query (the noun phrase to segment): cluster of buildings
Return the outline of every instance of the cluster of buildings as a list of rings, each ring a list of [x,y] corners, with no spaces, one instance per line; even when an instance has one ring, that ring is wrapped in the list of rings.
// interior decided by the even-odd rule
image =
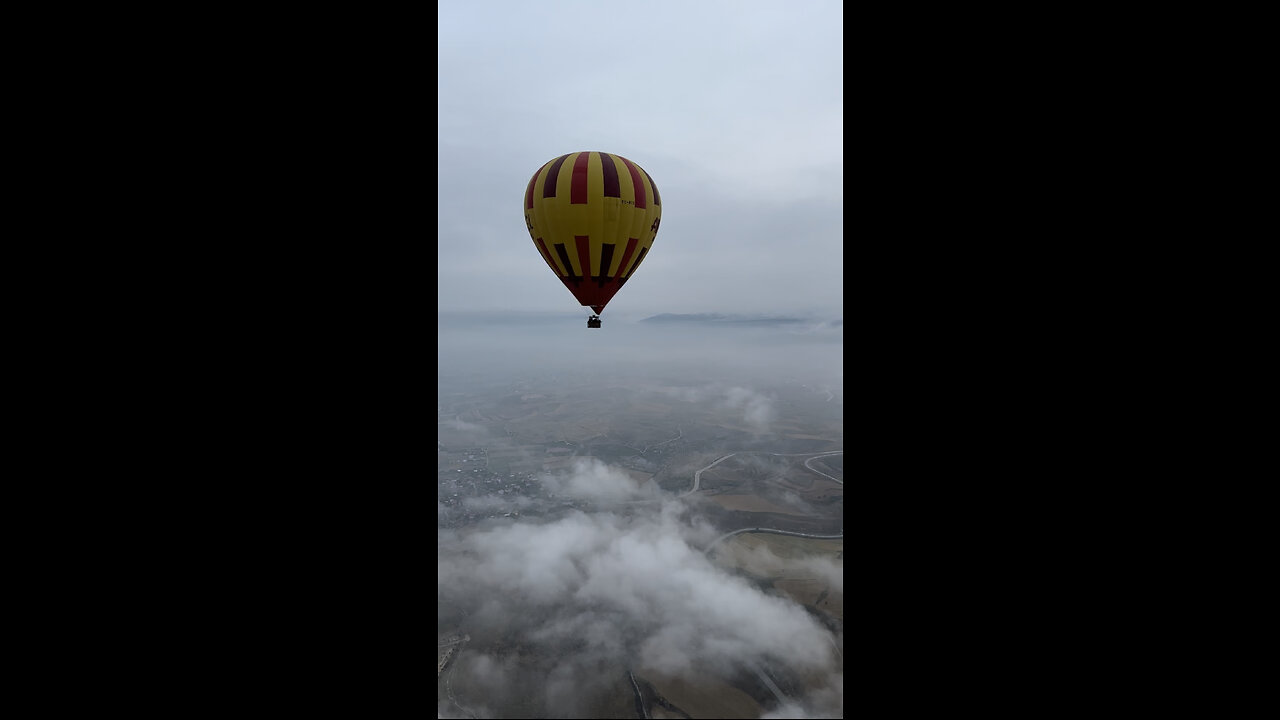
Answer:
[[[456,636],[448,641],[452,644],[438,661],[438,679],[457,650],[470,639],[469,635],[465,635],[460,638]]]

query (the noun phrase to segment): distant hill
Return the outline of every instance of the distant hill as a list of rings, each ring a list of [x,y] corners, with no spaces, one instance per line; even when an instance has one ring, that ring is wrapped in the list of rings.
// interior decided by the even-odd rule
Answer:
[[[842,329],[842,319],[806,317],[711,313],[678,314],[665,313],[652,316],[636,321],[626,317],[604,316],[605,327],[616,327],[631,323],[650,328],[673,328],[777,329],[791,332],[805,332],[812,329]],[[576,327],[584,324],[585,314],[558,312],[530,312],[513,310],[505,311],[437,312],[438,326],[443,329],[492,327],[496,326],[543,329]]]
[[[667,313],[645,318],[639,322],[645,323],[660,324],[713,324],[727,326],[774,326],[804,324],[812,321],[800,318],[788,317],[733,315],[729,315],[713,313],[689,314],[671,314]]]

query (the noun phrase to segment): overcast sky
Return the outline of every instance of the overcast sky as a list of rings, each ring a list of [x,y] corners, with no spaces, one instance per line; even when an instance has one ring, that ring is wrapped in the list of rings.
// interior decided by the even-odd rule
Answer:
[[[541,259],[526,230],[521,204],[529,178],[547,161],[574,151],[600,151],[623,156],[648,171],[662,196],[662,226],[643,265],[609,305],[602,317],[639,319],[662,313],[757,313],[843,317],[843,11],[839,0],[681,0],[623,4],[592,1],[440,0],[438,48],[438,295],[440,311],[562,312],[588,314]]]

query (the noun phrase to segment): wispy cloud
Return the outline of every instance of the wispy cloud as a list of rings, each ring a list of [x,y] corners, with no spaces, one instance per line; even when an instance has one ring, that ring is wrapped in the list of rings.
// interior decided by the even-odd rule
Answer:
[[[570,471],[565,474],[550,474],[542,477],[542,483],[549,491],[558,495],[594,502],[619,502],[631,500],[654,499],[661,497],[661,490],[651,481],[642,484],[623,469],[608,465],[594,458],[578,458],[573,461]]]
[[[774,417],[773,404],[771,399],[751,389],[740,387],[731,387],[726,392],[726,403],[728,407],[742,411],[743,420],[757,433],[764,434],[769,432],[769,424]]]
[[[471,635],[481,635],[486,622],[498,627],[507,641],[529,647],[540,656],[558,658],[539,695],[545,711],[564,714],[566,705],[582,695],[584,678],[599,678],[604,668],[645,668],[665,676],[699,675],[724,677],[755,664],[771,664],[803,673],[836,673],[834,653],[828,631],[795,602],[763,591],[746,579],[715,565],[701,550],[717,532],[690,516],[687,506],[670,501],[631,513],[571,511],[543,524],[525,522],[495,526],[467,534],[448,536],[451,541],[438,557],[439,602],[477,608],[467,618]],[[618,469],[586,461],[558,481],[562,490],[579,497],[612,501],[650,496],[650,492]],[[457,670],[467,674],[469,686],[484,688],[503,698],[512,660],[486,656]]]

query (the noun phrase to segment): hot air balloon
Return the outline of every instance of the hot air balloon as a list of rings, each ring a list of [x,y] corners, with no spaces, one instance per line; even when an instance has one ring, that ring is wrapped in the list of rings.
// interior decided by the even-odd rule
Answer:
[[[574,152],[550,160],[535,172],[528,184],[524,199],[524,215],[532,241],[545,262],[581,304],[595,311],[586,324],[590,328],[600,328],[599,314],[644,260],[657,234],[661,215],[661,198],[651,177],[640,166],[621,156],[598,152]]]

